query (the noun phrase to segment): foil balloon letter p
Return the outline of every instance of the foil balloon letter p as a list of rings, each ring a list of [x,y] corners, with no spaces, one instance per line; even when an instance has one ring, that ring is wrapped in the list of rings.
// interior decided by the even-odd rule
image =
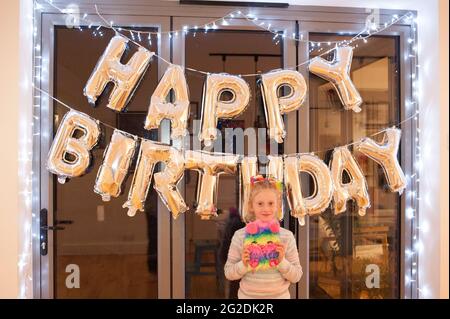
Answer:
[[[329,206],[332,196],[333,187],[330,172],[328,168],[322,160],[313,155],[305,154],[298,157],[294,155],[285,157],[285,168],[284,172],[288,203],[290,207],[292,216],[297,217],[300,225],[305,225],[305,216],[319,214],[325,210]],[[311,196],[305,198],[302,194],[299,173],[303,171],[309,173],[313,180],[314,184],[314,191]]]
[[[154,129],[158,128],[162,119],[170,119],[172,126],[172,132],[171,134],[172,140],[186,135],[187,129],[187,124],[189,113],[189,97],[188,88],[184,72],[182,67],[177,65],[170,65],[166,71],[163,77],[152,95],[150,105],[146,119],[145,125],[145,129]],[[167,96],[172,88],[175,94],[175,102],[171,103],[166,101]]]
[[[307,90],[307,86],[302,74],[296,71],[290,70],[277,70],[262,75],[261,80],[261,87],[264,104],[266,122],[269,129],[269,136],[278,143],[282,143],[286,134],[283,121],[282,115],[299,109],[305,98]],[[279,96],[280,89],[284,86],[290,87],[290,93],[283,96]]]
[[[335,61],[329,62],[320,57],[313,58],[309,64],[309,71],[330,82],[334,86],[343,105],[346,110],[352,110],[355,112],[360,112],[362,108],[358,107],[362,104],[362,98],[354,85],[350,77],[350,71],[353,53],[353,48],[348,46],[343,47],[337,47],[335,50]]]
[[[112,81],[115,84],[110,96],[107,107],[116,111],[122,111],[125,107],[145,72],[154,53],[149,51],[142,47],[134,54],[127,64],[123,65],[120,61],[126,48],[128,40],[121,36],[116,35],[112,38],[102,56],[101,56],[84,89],[84,94],[88,99],[90,104],[95,104],[98,97],[104,90],[107,84]]]
[[[217,137],[216,127],[219,118],[226,119],[234,118],[243,112],[249,104],[250,98],[250,91],[248,83],[241,78],[237,76],[226,74],[209,74],[206,79],[203,90],[201,124],[201,131],[199,135],[199,140],[204,142],[205,146],[210,146]],[[233,94],[231,100],[223,100],[221,94],[225,92]]]
[[[58,181],[63,184],[67,178],[77,177],[83,175],[90,165],[90,150],[97,144],[100,134],[100,129],[98,121],[80,112],[72,110],[66,113],[59,126],[48,155],[47,166],[50,172],[58,175]],[[81,137],[74,136],[77,131],[82,133]]]
[[[364,138],[356,147],[357,150],[377,162],[383,168],[387,181],[389,187],[392,192],[398,192],[401,194],[406,186],[406,179],[401,167],[400,166],[397,159],[397,154],[401,137],[401,130],[394,128],[390,128],[386,130],[382,143],[379,144],[369,138]]]

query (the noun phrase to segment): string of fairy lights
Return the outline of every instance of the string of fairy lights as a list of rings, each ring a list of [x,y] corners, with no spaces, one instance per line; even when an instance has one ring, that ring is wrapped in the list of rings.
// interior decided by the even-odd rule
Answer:
[[[348,42],[345,40],[339,40],[320,42],[303,39],[303,35],[294,32],[290,34],[285,30],[277,29],[269,22],[261,19],[253,13],[249,12],[244,12],[240,10],[235,10],[223,16],[212,20],[206,23],[190,25],[185,25],[180,29],[161,31],[154,31],[142,30],[125,27],[115,26],[119,32],[125,31],[129,33],[132,38],[141,41],[146,38],[151,42],[149,35],[155,35],[159,37],[166,35],[171,38],[182,34],[186,34],[190,32],[201,32],[208,33],[208,31],[217,30],[221,26],[228,26],[232,24],[234,19],[244,19],[250,22],[259,28],[274,34],[274,40],[278,38],[289,39],[300,42],[304,42],[319,46],[324,45],[342,45]],[[357,34],[355,40],[364,40],[372,35],[380,32],[401,21],[405,18],[414,18],[413,13],[409,12],[402,16],[394,14],[389,21],[385,21],[381,26],[373,22],[368,25]],[[106,24],[100,25],[88,19],[88,14],[84,13],[81,17],[74,15],[74,20],[82,20],[87,22],[88,29],[93,29],[94,36],[103,36],[104,34],[100,29],[103,27],[115,27],[114,21],[101,18]],[[72,8],[62,9],[55,5],[52,0],[43,0],[48,4],[59,12],[70,15],[79,14]],[[99,15],[97,5],[94,5],[96,9],[96,14]],[[38,9],[43,7],[38,4]],[[81,26],[77,27],[82,30]]]
[[[101,13],[97,5],[94,5],[95,11],[95,15],[103,22],[93,21],[86,12],[82,16],[72,8],[67,9],[63,9],[57,6],[50,0],[45,0],[50,6],[59,12],[71,16],[79,30],[84,31],[79,21],[83,21],[87,29],[92,31],[94,37],[103,37],[105,33],[103,29],[109,29],[120,35],[137,46],[147,49],[142,43],[148,40],[148,45],[152,45],[152,40],[151,36],[155,35],[159,40],[162,36],[166,36],[171,39],[182,34],[186,35],[192,32],[195,37],[196,32],[207,32],[219,29],[218,22],[222,21],[222,25],[230,26],[234,19],[244,19],[251,22],[261,29],[274,34],[273,40],[279,45],[281,38],[301,42],[308,43],[312,49],[318,48],[319,54],[316,56],[323,56],[330,53],[340,46],[349,46],[353,43],[360,41],[366,43],[370,37],[384,31],[393,25],[400,22],[408,23],[415,18],[412,12],[408,12],[401,16],[394,14],[389,21],[386,21],[380,26],[374,23],[369,26],[366,24],[364,28],[350,39],[337,40],[331,41],[315,41],[303,39],[303,34],[292,33],[290,36],[286,30],[278,30],[273,28],[271,23],[263,21],[252,13],[245,13],[239,10],[234,11],[222,17],[210,21],[201,25],[184,25],[180,30],[160,31],[147,31],[124,27],[116,25],[114,21],[106,19]],[[294,70],[309,63],[311,58],[293,66],[286,66],[282,69],[289,69]],[[202,74],[209,74],[209,71],[196,69],[185,65],[185,70]],[[262,73],[250,73],[246,74],[236,74],[241,77],[252,77],[260,75]],[[172,63],[153,51],[154,56],[170,65]]]
[[[388,20],[379,25],[374,23],[359,32],[349,40],[321,41],[310,41],[301,34],[295,33],[288,34],[286,30],[278,30],[266,19],[262,19],[256,15],[238,10],[233,11],[222,17],[197,25],[185,25],[180,30],[160,31],[145,31],[137,29],[116,26],[113,21],[107,21],[100,13],[96,6],[96,15],[105,23],[99,23],[88,19],[89,14],[84,13],[78,18],[86,22],[86,28],[78,27],[81,32],[86,29],[92,32],[93,37],[101,37],[105,35],[104,29],[111,29],[128,39],[134,44],[144,47],[142,43],[152,44],[152,36],[159,38],[166,36],[170,38],[185,36],[189,33],[195,34],[199,32],[208,33],[232,25],[238,19],[247,21],[264,30],[273,34],[273,40],[278,45],[280,41],[286,39],[309,44],[309,51],[318,50],[319,55],[324,55],[333,51],[337,46],[348,45],[361,41],[366,44],[370,37],[387,29],[391,26],[400,22],[411,25],[411,35],[408,41],[407,53],[404,59],[409,59],[413,68],[411,75],[412,96],[405,103],[406,108],[411,116],[396,124],[400,126],[406,122],[412,123],[414,134],[412,152],[414,166],[411,173],[407,175],[409,185],[408,191],[404,196],[408,196],[407,205],[405,209],[406,218],[411,221],[411,245],[407,245],[403,257],[408,258],[411,266],[410,270],[405,268],[404,286],[406,295],[426,297],[428,293],[425,287],[419,285],[418,267],[419,255],[424,246],[420,241],[419,214],[419,189],[421,165],[419,113],[419,87],[418,76],[420,67],[417,61],[417,42],[416,17],[410,12],[402,16],[394,15]],[[33,61],[34,65],[32,83],[34,87],[33,100],[33,116],[31,124],[33,128],[33,145],[40,145],[41,133],[46,138],[50,138],[45,130],[41,131],[40,126],[41,105],[48,105],[53,97],[47,92],[40,89],[41,83],[49,79],[49,70],[44,66],[49,62],[44,60],[41,54],[42,49],[38,40],[38,21],[37,17],[41,11],[49,8],[34,1],[33,27],[31,31],[34,41]],[[25,201],[31,205],[35,211],[39,211],[39,196],[38,191],[32,192],[32,190],[39,190],[39,177],[36,171],[32,171],[32,176],[26,184],[26,188],[23,192]],[[32,284],[32,277],[28,273],[25,278],[21,278],[21,288],[18,297],[25,298],[30,296],[29,288]],[[31,263],[32,255],[32,250],[28,249],[25,253],[21,254],[18,265],[19,271]],[[59,8],[50,0],[43,0],[51,7],[69,16],[73,14],[72,10]],[[208,75],[209,71],[193,69],[187,66],[186,70]],[[297,65],[284,69],[295,69],[302,65],[308,64],[310,59]],[[32,236],[35,240],[38,236],[38,228],[33,228]],[[256,76],[261,74],[242,74],[239,76]],[[32,161],[32,152],[24,161]],[[30,231],[31,225],[26,225],[24,229]],[[170,62],[155,54],[160,59],[170,64]],[[37,220],[36,215],[33,211],[32,217]]]
[[[405,210],[405,214],[411,223],[411,229],[412,247],[406,249],[405,254],[407,258],[410,258],[411,269],[409,274],[405,272],[405,285],[413,291],[417,291],[417,297],[428,297],[427,286],[419,286],[419,274],[418,269],[419,259],[419,255],[423,247],[420,240],[419,211],[419,203],[420,199],[419,192],[420,174],[422,166],[420,139],[420,125],[419,116],[416,116],[413,121],[414,129],[411,131],[415,133],[413,137],[413,144],[416,146],[412,148],[413,167],[411,175],[409,177],[409,182],[411,186],[408,194],[411,204]],[[418,49],[416,40],[417,36],[417,32],[415,20],[413,20],[410,39],[408,37],[409,50],[407,58],[412,59],[412,64],[411,83],[412,95],[411,100],[405,102],[406,108],[412,108],[418,115],[419,111],[419,104],[418,106],[419,94],[418,76],[420,65],[417,56]]]

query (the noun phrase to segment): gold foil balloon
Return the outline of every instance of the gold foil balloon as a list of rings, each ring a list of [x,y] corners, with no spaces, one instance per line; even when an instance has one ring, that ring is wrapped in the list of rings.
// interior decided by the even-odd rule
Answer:
[[[143,140],[140,147],[138,160],[127,202],[122,206],[128,209],[128,216],[134,216],[137,211],[144,211],[144,206],[155,166],[159,162],[164,162],[165,168],[160,172],[155,174],[155,182],[154,187],[157,191],[161,199],[175,218],[181,213],[185,212],[188,208],[178,190],[176,185],[182,177],[184,172],[184,163],[182,153],[174,147],[148,140]]]
[[[359,207],[358,212],[360,216],[365,216],[367,207],[370,207],[370,201],[366,179],[361,169],[347,147],[338,147],[334,149],[330,165],[331,175],[334,186],[333,198],[335,214],[339,214],[346,211],[346,205],[348,200],[353,199]],[[343,183],[343,174],[345,170],[351,180],[347,183]]]
[[[208,220],[212,217],[217,215],[217,210],[216,203],[217,199],[218,181],[219,175],[224,174],[235,174],[236,172],[238,163],[241,157],[238,155],[217,153],[213,153],[202,151],[193,151],[189,150],[185,152],[185,169],[196,170],[199,172],[199,177],[197,187],[197,202],[196,213],[200,216],[202,220]]]
[[[137,143],[137,137],[115,129],[110,142],[104,154],[103,162],[99,169],[94,187],[94,191],[102,196],[102,201],[109,201],[111,197],[118,197],[121,193],[121,186],[126,177],[134,156]]]
[[[283,157],[281,156],[268,155],[269,162],[267,166],[267,171],[266,173],[267,177],[271,177],[277,180],[278,181],[283,182],[284,172],[283,170],[284,166]],[[283,219],[284,205],[283,198],[283,194],[281,194],[281,198],[282,200],[281,205],[281,209],[278,213],[278,219],[281,220]]]
[[[291,215],[298,218],[300,225],[305,225],[305,215],[314,215],[319,214],[327,208],[331,200],[333,188],[330,172],[328,168],[322,160],[316,156],[308,154],[298,156],[294,155],[286,156],[284,163],[284,176],[288,202],[291,210]],[[314,191],[312,195],[305,198],[302,194],[299,172],[306,172],[310,174],[314,183]]]
[[[183,68],[177,65],[170,65],[167,69],[163,77],[159,83],[152,96],[145,124],[145,129],[154,129],[158,128],[162,119],[170,119],[172,126],[172,132],[171,134],[172,140],[186,135],[187,129],[187,124],[189,113],[189,98],[188,87]],[[175,102],[173,103],[167,102],[166,98],[172,88],[175,94]]]
[[[132,56],[128,63],[124,65],[120,61],[123,54],[126,48],[128,40],[121,36],[115,35],[110,41],[102,56],[101,56],[84,89],[84,94],[88,99],[89,103],[94,104],[109,82],[114,82],[114,87],[110,95],[107,107],[116,111],[122,111],[132,96],[134,91],[145,72],[154,53],[149,51],[142,47],[139,47],[138,51]]]
[[[282,115],[299,109],[303,102],[304,102],[307,90],[307,86],[303,75],[296,71],[290,70],[276,70],[262,75],[260,83],[261,83],[262,97],[263,97],[266,121],[269,132],[269,136],[278,143],[283,143],[283,140],[286,134]],[[290,87],[290,93],[286,95],[282,96],[279,95],[280,89],[284,86]]]
[[[201,126],[201,131],[199,135],[199,140],[204,142],[205,146],[210,146],[217,137],[216,127],[219,118],[226,119],[234,118],[244,111],[248,105],[250,100],[250,91],[248,83],[241,78],[233,75],[221,73],[222,74],[208,74],[203,88]],[[231,100],[223,100],[221,94],[225,92],[230,92],[232,96]]]
[[[382,142],[379,144],[369,138],[364,138],[361,142],[357,144],[356,149],[360,152],[369,157],[381,165],[384,171],[389,188],[393,192],[398,192],[401,194],[406,186],[406,178],[398,161],[397,156],[399,145],[401,138],[401,130],[397,129],[393,127],[393,128],[386,129]]]
[[[158,192],[159,196],[169,211],[171,211],[173,218],[177,218],[180,213],[184,213],[189,209],[176,186],[183,176],[184,174],[184,159],[182,153],[175,148],[171,147],[169,152],[169,156],[165,162],[165,167],[161,172],[155,173],[153,188]]]
[[[351,80],[350,74],[353,52],[353,48],[349,46],[335,48],[335,56],[334,61],[329,62],[320,57],[316,57],[311,60],[309,64],[309,71],[330,82],[335,88],[343,105],[346,110],[352,110],[355,112],[360,112],[361,110],[359,106],[362,104],[362,99],[358,91]]]
[[[50,172],[58,175],[58,181],[63,184],[67,178],[77,177],[83,175],[89,167],[91,158],[90,150],[97,144],[101,132],[98,121],[83,113],[72,110],[66,113],[59,126],[48,155],[47,166]],[[73,136],[78,132],[83,134],[79,137]]]
[[[242,159],[240,166],[240,209],[241,219],[245,222],[249,221],[247,218],[249,212],[247,202],[248,204],[250,194],[251,186],[251,177],[257,175],[258,171],[258,160],[256,156],[247,156]]]

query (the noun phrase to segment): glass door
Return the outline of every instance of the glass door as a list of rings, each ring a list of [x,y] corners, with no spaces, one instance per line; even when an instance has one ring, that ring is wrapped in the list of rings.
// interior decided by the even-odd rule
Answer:
[[[201,220],[194,212],[192,208],[195,201],[196,186],[198,177],[196,173],[186,171],[184,181],[186,202],[192,209],[173,222],[174,236],[173,256],[174,296],[182,298],[237,298],[238,281],[229,281],[224,278],[223,268],[226,261],[229,246],[234,232],[246,225],[240,220],[239,209],[239,180],[237,175],[221,175],[219,179],[218,200],[218,216],[207,221]],[[191,26],[188,33],[173,37],[174,62],[193,69],[217,73],[244,74],[261,73],[280,68],[295,66],[296,43],[292,41],[283,41],[281,34],[278,36],[255,27],[243,19],[231,19],[227,24],[217,23],[216,28],[208,30],[202,26],[215,18],[174,18],[173,29],[181,29],[186,25]],[[267,132],[257,130],[266,127],[263,107],[256,76],[244,77],[250,86],[251,98],[249,106],[241,115],[231,120],[220,120],[218,126],[225,141],[225,128],[254,130],[257,142],[262,140]],[[202,88],[205,78],[204,74],[187,70],[186,73],[190,91],[191,111],[191,119],[200,119],[201,109]],[[285,123],[288,134],[284,144],[275,145],[276,153],[296,152],[296,114],[293,112],[285,116]],[[250,146],[252,137],[247,136],[244,147],[240,149],[224,142],[221,148],[214,151],[246,155],[256,155]],[[293,33],[295,29],[295,22],[271,20],[272,26],[282,32]],[[270,142],[268,138],[265,143],[257,145],[259,162],[264,163],[270,147]],[[190,144],[193,145],[198,133],[198,122],[190,121]],[[285,211],[284,228],[295,227],[295,223],[289,223],[288,211]],[[293,284],[291,295],[296,296],[296,288]]]
[[[104,203],[93,189],[97,172],[113,130],[103,125],[102,139],[92,153],[92,167],[86,175],[72,179],[63,185],[58,183],[55,176],[42,168],[41,183],[42,194],[41,207],[47,208],[47,216],[41,214],[41,222],[46,224],[48,231],[43,233],[48,239],[46,251],[41,251],[41,297],[53,298],[162,298],[170,296],[169,275],[166,265],[171,263],[167,248],[170,242],[169,227],[170,216],[155,192],[149,192],[144,213],[139,213],[131,219],[121,205],[126,201],[132,178],[134,164],[123,188],[123,194]],[[166,138],[164,131],[145,131],[143,127],[151,95],[166,67],[154,58],[127,107],[127,112],[116,113],[106,107],[111,85],[103,93],[94,109],[83,95],[83,88],[92,71],[114,34],[112,30],[81,25],[77,28],[69,28],[64,24],[65,16],[44,13],[42,20],[42,68],[48,70],[48,82],[44,76],[40,87],[73,108],[89,115],[108,125],[148,139],[159,140]],[[48,99],[43,99],[42,112],[41,162],[45,165],[47,153],[53,137],[64,114],[69,110],[65,106]],[[161,18],[144,16],[106,15],[106,19],[113,19],[117,26],[130,26],[143,31],[159,31],[168,29],[168,18]],[[168,57],[168,41],[153,34],[151,38],[135,39],[148,49],[163,57]],[[126,63],[138,48],[130,42],[121,62]],[[93,21],[99,20],[94,14]]]
[[[352,298],[357,299],[376,298],[385,299],[398,298],[403,295],[403,252],[408,240],[408,231],[405,225],[404,213],[405,197],[387,190],[383,171],[381,167],[366,157],[354,152],[350,145],[350,150],[361,167],[367,180],[371,204],[365,216],[359,216],[354,203],[348,203],[346,212],[336,216],[331,206],[322,215],[310,217],[306,229],[302,229],[306,239],[302,248],[308,251],[308,289],[304,292],[311,298]],[[309,129],[302,131],[304,135],[309,136],[307,146],[328,164],[334,147],[348,144],[397,124],[412,114],[405,106],[405,98],[411,93],[408,88],[410,84],[408,74],[410,66],[404,49],[410,30],[407,26],[393,26],[389,30],[372,37],[366,41],[358,41],[355,45],[351,70],[351,78],[363,98],[362,111],[358,113],[344,110],[334,88],[326,81],[310,73],[309,78],[309,94],[308,115],[300,121]],[[303,56],[311,58],[319,55],[331,48],[329,41],[349,40],[357,33],[364,28],[364,24],[325,23],[301,22],[300,27],[303,32],[304,37],[314,42],[302,47]],[[402,134],[400,162],[406,173],[411,170],[407,150],[411,150],[411,129],[408,122],[402,125]],[[368,276],[375,272],[380,284],[373,288],[367,281]],[[333,52],[321,56],[329,61],[333,60]],[[372,138],[381,142],[382,134]]]
[[[396,25],[370,38],[367,43],[360,41],[355,49],[351,76],[364,101],[361,114],[344,111],[334,91],[328,83],[309,73],[304,62],[326,50],[328,41],[347,39],[363,29],[367,13],[358,9],[329,9],[323,13],[320,8],[292,6],[279,15],[262,8],[255,12],[261,22],[269,23],[278,35],[262,30],[245,19],[234,18],[225,23],[218,21],[214,28],[204,28],[204,24],[233,11],[219,7],[199,13],[196,7],[182,7],[170,3],[171,9],[151,5],[128,10],[126,15],[104,15],[116,25],[146,31],[188,30],[179,34],[136,38],[140,43],[172,63],[185,66],[190,95],[189,145],[196,145],[201,109],[202,89],[206,74],[195,70],[214,73],[257,74],[280,68],[297,68],[308,82],[308,97],[300,109],[283,116],[287,134],[284,143],[272,148],[268,139],[262,142],[266,125],[257,76],[244,76],[251,89],[251,104],[239,117],[218,123],[224,140],[224,129],[254,129],[257,145],[255,154],[250,146],[250,137],[246,135],[243,149],[224,143],[220,152],[258,156],[260,164],[265,164],[269,153],[286,154],[316,151],[317,155],[328,162],[330,148],[351,142],[409,118],[414,110],[404,104],[411,96],[411,63],[408,59],[407,41],[412,32],[410,25]],[[103,127],[103,139],[92,153],[93,166],[88,174],[62,185],[45,168],[48,150],[66,108],[42,94],[40,109],[41,131],[37,163],[40,168],[41,208],[47,209],[35,221],[34,229],[45,228],[47,239],[36,255],[34,263],[38,269],[40,296],[44,298],[236,298],[239,283],[226,281],[222,272],[231,238],[235,231],[244,226],[239,217],[239,183],[237,175],[221,175],[219,179],[218,202],[218,217],[205,221],[194,213],[198,173],[187,171],[178,186],[191,210],[174,219],[154,192],[150,190],[145,211],[130,219],[123,208],[131,182],[128,178],[121,196],[105,203],[93,190],[96,174],[113,130]],[[384,175],[380,167],[362,157],[356,157],[367,178],[372,206],[364,217],[358,217],[352,204],[345,213],[335,217],[330,209],[321,215],[306,219],[306,226],[301,226],[290,215],[286,204],[282,225],[294,233],[304,274],[300,282],[290,288],[291,298],[396,298],[411,295],[404,287],[404,275],[412,263],[404,256],[411,239],[411,223],[405,219],[405,208],[411,198],[390,193],[383,189]],[[118,114],[106,108],[108,88],[102,95],[96,108],[91,108],[83,94],[83,86],[114,33],[82,25],[78,28],[66,28],[66,16],[50,9],[39,17],[42,30],[40,38],[41,58],[36,67],[43,71],[38,87],[73,107],[109,125],[152,140],[170,143],[170,124],[163,120],[160,130],[148,132],[142,129],[151,95],[167,67],[167,63],[154,57],[126,112]],[[406,174],[412,172],[412,140],[414,130],[408,121],[402,124],[400,163]],[[365,282],[368,267],[378,267],[381,286],[376,290],[367,289]],[[296,35],[301,39],[315,41],[315,46],[282,38],[282,32]],[[137,49],[131,44],[122,61],[126,62]],[[302,176],[302,187],[308,193],[308,180]],[[89,5],[88,10],[93,21],[99,20]],[[264,173],[264,165],[260,165],[260,173]],[[405,194],[412,189],[408,184]]]

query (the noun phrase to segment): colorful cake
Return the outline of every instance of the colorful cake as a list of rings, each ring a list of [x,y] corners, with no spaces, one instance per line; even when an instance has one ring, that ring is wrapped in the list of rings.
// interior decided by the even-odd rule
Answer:
[[[278,265],[278,253],[276,250],[281,243],[279,234],[280,226],[277,220],[275,219],[270,222],[264,222],[257,220],[246,225],[246,232],[244,242],[244,249],[248,249],[250,252],[249,268],[253,271],[262,271],[270,269]]]

